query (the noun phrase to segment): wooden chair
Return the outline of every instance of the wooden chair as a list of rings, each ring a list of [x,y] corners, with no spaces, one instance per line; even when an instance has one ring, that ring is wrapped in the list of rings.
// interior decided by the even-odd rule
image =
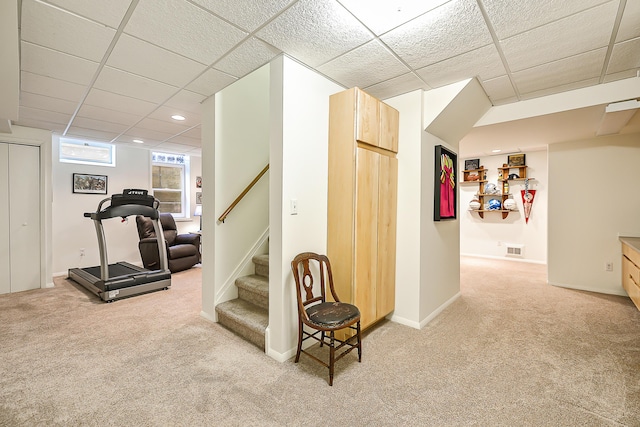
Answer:
[[[310,252],[298,254],[292,261],[291,265],[296,284],[298,315],[298,343],[295,363],[299,362],[300,354],[304,353],[329,369],[329,385],[332,386],[334,373],[334,363],[357,347],[358,353],[358,361],[361,362],[362,349],[361,344],[360,319],[360,312],[358,308],[351,304],[340,302],[334,288],[330,262],[326,256]],[[329,360],[328,364],[306,351],[302,349],[303,342],[311,338],[319,342],[321,348],[325,343],[329,348]],[[335,331],[345,328],[349,328],[355,331],[355,335],[348,338],[343,341],[335,337]],[[327,301],[327,284],[330,292],[329,296],[334,301]],[[312,333],[305,331],[305,326],[316,331]],[[347,348],[340,352],[343,347]]]

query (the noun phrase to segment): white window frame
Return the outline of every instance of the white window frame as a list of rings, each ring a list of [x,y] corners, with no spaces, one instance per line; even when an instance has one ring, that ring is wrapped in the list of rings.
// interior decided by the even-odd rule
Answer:
[[[188,155],[172,153],[168,153],[152,151],[151,154],[151,183],[150,187],[153,195],[156,190],[167,191],[181,191],[182,195],[181,201],[182,211],[179,213],[172,212],[172,215],[176,218],[190,219],[189,198],[189,189],[186,184],[189,182],[190,164],[190,158]],[[181,169],[181,189],[179,190],[164,188],[157,188],[153,187],[153,166],[173,167]]]
[[[114,144],[86,140],[82,140],[66,138],[60,138],[59,143],[59,161],[63,163],[69,163],[89,165],[99,166],[116,167],[116,148]],[[99,159],[101,153],[104,157],[104,161]],[[77,152],[72,152],[75,147]],[[93,152],[94,156],[90,156],[91,152]]]

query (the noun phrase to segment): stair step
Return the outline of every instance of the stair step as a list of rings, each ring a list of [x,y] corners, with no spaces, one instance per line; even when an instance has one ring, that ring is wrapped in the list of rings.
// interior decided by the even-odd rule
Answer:
[[[241,299],[235,299],[217,305],[216,310],[218,317],[218,322],[227,328],[265,351],[265,332],[269,322],[267,310],[249,302]]]
[[[255,274],[268,278],[269,276],[269,257],[268,253],[263,255],[257,255],[252,258],[252,260],[255,265]]]
[[[269,285],[268,278],[255,274],[253,275],[239,277],[235,282],[238,289],[238,298],[252,303],[262,308],[267,309],[269,308]]]

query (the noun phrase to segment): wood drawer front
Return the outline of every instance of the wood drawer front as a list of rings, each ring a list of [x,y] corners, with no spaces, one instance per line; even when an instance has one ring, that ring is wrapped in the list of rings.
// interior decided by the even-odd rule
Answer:
[[[623,273],[622,283],[623,287],[636,306],[640,309],[640,269],[624,255],[622,258],[622,275]]]
[[[640,267],[640,253],[633,249],[629,246],[623,242],[622,247],[622,252],[624,256],[637,266]]]

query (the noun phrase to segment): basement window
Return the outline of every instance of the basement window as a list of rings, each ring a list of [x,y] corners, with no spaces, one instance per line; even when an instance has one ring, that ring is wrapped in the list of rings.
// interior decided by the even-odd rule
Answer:
[[[70,163],[115,167],[116,152],[115,145],[112,144],[89,141],[60,138],[59,147],[59,162]]]
[[[188,208],[187,192],[185,188],[185,183],[188,182],[189,168],[189,156],[181,154],[173,154],[156,152],[152,152],[152,189],[153,195],[160,201],[159,212],[171,213],[175,218],[189,218]]]

